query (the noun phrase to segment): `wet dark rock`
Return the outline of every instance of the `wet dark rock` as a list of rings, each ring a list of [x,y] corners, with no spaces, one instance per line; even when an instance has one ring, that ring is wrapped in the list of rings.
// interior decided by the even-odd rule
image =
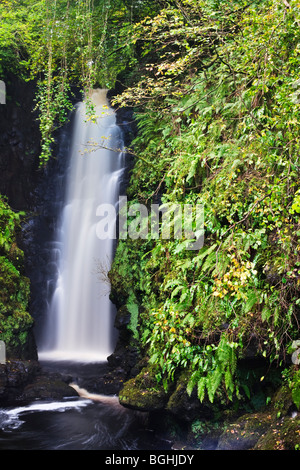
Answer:
[[[115,368],[115,369],[104,371],[100,373],[96,376],[92,376],[86,379],[78,378],[76,381],[80,387],[84,388],[90,392],[93,393],[108,395],[117,395],[122,388],[124,383],[124,377],[126,376],[126,372],[121,368]]]
[[[134,345],[125,343],[119,342],[116,347],[114,353],[110,355],[107,359],[108,363],[112,370],[123,371],[124,380],[131,378],[139,372],[139,370],[137,367],[138,354],[137,349]]]
[[[44,374],[38,361],[30,361],[12,360],[0,365],[0,404],[13,404],[22,401],[37,399],[61,399],[65,397],[78,396],[77,392],[68,384],[70,378],[66,378],[59,374]]]
[[[212,417],[213,415],[213,408],[211,405],[209,406],[200,402],[197,396],[196,389],[192,392],[193,393],[189,396],[186,390],[189,377],[188,373],[183,372],[177,380],[175,389],[169,398],[166,406],[166,410],[175,415],[188,422],[190,422],[200,416],[203,418]]]
[[[131,317],[131,315],[126,306],[121,306],[117,311],[116,317],[115,320],[115,327],[120,331],[125,330],[125,333],[129,331],[127,330],[130,323]]]
[[[122,370],[122,380],[123,382],[137,375],[142,368],[138,366],[139,354],[139,350],[130,330],[128,327],[130,323],[130,314],[126,306],[122,306],[117,311],[114,325],[118,332],[118,340],[114,351],[107,359],[112,375],[114,370],[119,376]]]
[[[124,369],[120,368],[116,368],[97,378],[94,382],[93,386],[88,388],[88,390],[91,390],[101,394],[110,395],[118,395],[119,391],[123,388],[124,382],[124,376],[126,376]]]
[[[43,375],[36,377],[36,379],[25,387],[22,393],[22,400],[47,399],[62,399],[68,397],[74,397],[78,396],[78,392],[67,383],[63,381],[59,375],[47,376],[49,375]]]
[[[0,365],[0,400],[1,402],[1,398],[6,396],[7,387],[8,379],[5,367],[6,366]]]
[[[5,79],[7,94],[6,104],[1,106],[0,125],[1,131],[0,154],[0,193],[7,196],[10,205],[17,210],[29,210],[31,203],[31,195],[37,181],[38,173],[38,157],[40,150],[40,139],[39,124],[36,118],[37,114],[34,110],[34,95],[35,91],[33,83],[27,83],[14,76],[7,76]]]
[[[39,364],[35,361],[27,361],[15,360],[13,361],[8,361],[6,365],[7,381],[7,386],[10,388],[14,388],[16,389],[22,387],[29,382],[35,377],[39,370]]]
[[[7,364],[0,364],[0,403],[6,401],[11,402],[18,398],[21,394],[25,386],[32,381],[40,369],[37,361],[30,361],[13,360],[5,362]]]

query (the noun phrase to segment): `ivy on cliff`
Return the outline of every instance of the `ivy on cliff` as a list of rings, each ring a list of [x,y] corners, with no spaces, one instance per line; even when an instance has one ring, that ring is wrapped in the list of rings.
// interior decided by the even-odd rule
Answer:
[[[28,311],[30,296],[30,285],[29,280],[24,273],[24,256],[23,251],[17,246],[17,238],[21,228],[21,223],[24,213],[20,212],[16,212],[11,209],[5,200],[1,197],[0,202],[0,339],[6,343],[7,357],[22,357],[24,353],[24,349],[28,337],[28,333],[31,329],[33,325],[33,320]]]

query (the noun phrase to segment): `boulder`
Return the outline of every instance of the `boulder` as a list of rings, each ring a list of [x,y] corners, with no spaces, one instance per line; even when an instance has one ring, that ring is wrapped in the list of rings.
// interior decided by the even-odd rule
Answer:
[[[143,368],[137,376],[127,381],[119,394],[119,398],[120,404],[128,408],[140,411],[146,411],[148,412],[153,411],[164,410],[168,399],[168,395],[162,386],[157,381],[155,377],[155,371],[149,366]]]
[[[30,361],[12,360],[0,365],[0,406],[9,404],[12,405],[21,401],[25,401],[37,399],[61,399],[67,397],[71,397],[78,396],[78,393],[68,384],[68,380],[63,377],[59,374],[47,374],[43,373],[38,361]]]
[[[46,399],[52,399],[57,400],[69,397],[77,397],[78,395],[77,391],[72,387],[68,384],[63,381],[59,375],[48,376],[46,375],[42,375],[37,377],[34,381],[26,386],[23,391],[21,396],[23,400]]]

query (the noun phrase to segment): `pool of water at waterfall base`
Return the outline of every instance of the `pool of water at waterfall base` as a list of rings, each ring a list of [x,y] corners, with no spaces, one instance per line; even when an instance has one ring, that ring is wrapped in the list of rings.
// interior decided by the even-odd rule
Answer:
[[[95,394],[94,399],[83,397],[67,398],[58,401],[38,400],[15,407],[0,408],[0,450],[103,450],[110,451],[139,450],[167,450],[171,448],[171,442],[157,437],[153,431],[147,427],[147,413],[138,412],[126,408],[120,405],[117,396],[111,396],[103,394]],[[70,375],[79,386],[91,383],[101,369],[105,369],[105,364],[54,363],[48,362],[41,365],[45,371]]]

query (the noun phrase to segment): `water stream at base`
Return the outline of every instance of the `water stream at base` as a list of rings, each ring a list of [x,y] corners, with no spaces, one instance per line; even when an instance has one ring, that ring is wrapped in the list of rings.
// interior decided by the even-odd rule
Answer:
[[[60,401],[42,402],[36,402],[15,408],[8,408],[0,409],[0,450],[103,450],[107,451],[140,450],[151,450],[170,449],[170,443],[156,438],[150,430],[146,428],[142,418],[132,411],[125,409],[118,404],[118,398],[99,397],[94,399],[88,398],[68,399]]]
[[[56,371],[62,374],[68,374],[75,378],[73,386],[80,396],[59,400],[39,400],[16,407],[0,408],[0,450],[96,450],[109,451],[167,450],[171,449],[171,442],[158,437],[153,430],[148,428],[147,413],[134,411],[123,407],[119,403],[118,397],[89,392],[81,384],[101,373],[101,368],[106,368],[105,363],[93,364],[63,361],[57,363],[53,361],[45,362],[41,361],[44,370],[50,372]]]

